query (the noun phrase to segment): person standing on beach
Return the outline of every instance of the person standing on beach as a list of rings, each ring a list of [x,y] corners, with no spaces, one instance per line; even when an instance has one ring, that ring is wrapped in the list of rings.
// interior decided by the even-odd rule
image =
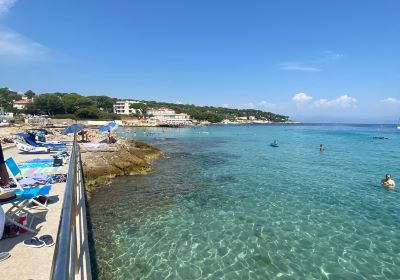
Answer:
[[[320,152],[324,152],[325,150],[325,148],[323,144],[320,144]]]
[[[111,144],[112,143],[112,139],[111,130],[109,129],[107,133],[107,140],[108,144]]]

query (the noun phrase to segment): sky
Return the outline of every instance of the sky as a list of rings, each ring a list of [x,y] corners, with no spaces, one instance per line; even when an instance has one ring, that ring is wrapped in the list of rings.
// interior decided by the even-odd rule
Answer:
[[[288,115],[295,120],[310,122],[396,123],[400,116],[400,0],[334,0],[330,1],[310,0],[240,0],[125,0],[106,1],[98,0],[0,0],[0,86],[23,92],[30,89],[37,93],[50,92],[77,92],[84,95],[108,95],[114,97],[208,105],[259,109]]]

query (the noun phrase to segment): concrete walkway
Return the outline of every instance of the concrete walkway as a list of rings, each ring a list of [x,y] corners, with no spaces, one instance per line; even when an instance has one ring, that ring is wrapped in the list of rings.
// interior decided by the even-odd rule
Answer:
[[[43,220],[35,219],[35,227],[38,232],[36,235],[29,233],[24,233],[17,237],[0,240],[0,252],[8,251],[11,255],[10,259],[0,262],[0,279],[19,279],[48,280],[50,276],[54,250],[54,247],[30,248],[23,245],[23,241],[34,236],[39,237],[46,234],[50,234],[56,243],[56,238],[60,219],[62,204],[64,196],[65,183],[53,184],[50,194],[49,211],[45,211],[33,208],[32,213],[38,214]],[[50,158],[50,154],[20,154],[17,149],[14,147],[5,150],[4,153],[5,158],[12,156],[18,164],[36,158]],[[68,165],[62,167],[60,173],[67,173]],[[3,210],[6,212],[9,208],[3,205]]]

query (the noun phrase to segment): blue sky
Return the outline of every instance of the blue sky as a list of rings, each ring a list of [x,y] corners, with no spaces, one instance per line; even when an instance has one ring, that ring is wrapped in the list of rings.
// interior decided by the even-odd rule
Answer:
[[[363,1],[309,1],[285,0],[275,1],[195,0],[143,1],[0,0],[0,87],[6,86],[18,91],[33,90],[37,92],[78,92],[85,95],[103,94],[120,98],[130,98],[243,108],[254,108],[287,114],[294,119],[306,121],[351,122],[396,122],[400,115],[400,0]]]

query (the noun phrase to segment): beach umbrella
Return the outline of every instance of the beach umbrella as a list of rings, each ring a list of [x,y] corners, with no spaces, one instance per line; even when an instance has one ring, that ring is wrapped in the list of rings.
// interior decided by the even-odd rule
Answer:
[[[114,121],[112,122],[110,122],[106,124],[101,127],[100,127],[99,131],[102,133],[104,133],[108,132],[109,129],[111,131],[116,129],[118,128],[118,124]]]
[[[73,124],[71,125],[65,129],[63,129],[65,130],[61,133],[65,135],[79,132],[85,128],[86,126],[82,124]]]

